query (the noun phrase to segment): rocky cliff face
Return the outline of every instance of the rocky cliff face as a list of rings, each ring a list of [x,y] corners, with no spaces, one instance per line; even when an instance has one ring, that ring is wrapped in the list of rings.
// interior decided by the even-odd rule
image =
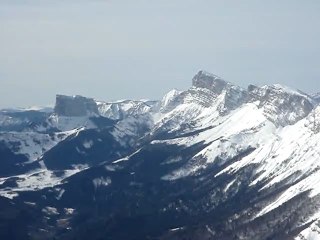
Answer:
[[[212,91],[217,94],[221,94],[221,93],[229,84],[219,77],[215,75],[209,73],[202,70],[201,70],[193,77],[192,81],[192,85],[195,87],[202,88],[206,88]]]
[[[216,103],[220,98],[221,102],[218,109],[220,115],[224,115],[246,103],[253,102],[257,103],[259,108],[263,110],[264,114],[277,125],[284,126],[293,124],[305,117],[311,112],[314,106],[314,102],[317,102],[318,98],[316,97],[311,97],[304,93],[278,84],[268,86],[258,87],[250,84],[247,90],[246,90],[227,82],[215,75],[200,70],[194,77],[192,81],[195,88],[208,89],[214,95],[214,99],[206,99],[210,101],[206,106],[211,106]],[[200,94],[203,98],[205,94]]]
[[[218,105],[218,110],[221,115],[225,115],[230,111],[235,109],[244,103],[248,101],[248,92],[240,87],[225,81],[221,78],[215,75],[206,72],[201,70],[196,74],[192,80],[193,87],[198,89],[200,88],[209,90],[216,100],[211,100],[207,106],[212,106],[217,100],[222,102]],[[204,94],[199,94],[202,95]]]
[[[272,121],[276,124],[282,126],[291,125],[295,123],[308,115],[312,110],[314,106],[311,99],[308,95],[298,91],[287,88],[287,87],[276,84],[277,85],[266,86],[260,87],[262,88],[249,86],[250,101],[258,103],[259,108],[263,109],[264,114]]]
[[[178,240],[182,239],[205,240],[285,240],[320,240],[320,184],[319,144],[320,140],[320,108],[317,104],[316,95],[311,97],[303,92],[278,85],[260,87],[251,85],[246,90],[200,70],[193,79],[193,85],[186,91],[171,90],[160,102],[136,101],[129,100],[110,103],[98,102],[79,96],[74,97],[58,96],[54,114],[46,121],[47,116],[30,115],[26,121],[32,125],[23,132],[11,128],[6,132],[0,132],[0,196],[11,197],[10,202],[0,197],[0,239],[125,239],[129,240],[148,239]],[[19,125],[10,114],[3,113],[3,125]],[[15,237],[16,232],[24,235]],[[26,113],[17,119],[23,119]]]
[[[55,113],[60,116],[75,117],[85,116],[92,115],[97,115],[99,114],[98,107],[96,103],[93,99],[80,96],[71,96],[57,95],[56,98],[56,102],[54,110]]]

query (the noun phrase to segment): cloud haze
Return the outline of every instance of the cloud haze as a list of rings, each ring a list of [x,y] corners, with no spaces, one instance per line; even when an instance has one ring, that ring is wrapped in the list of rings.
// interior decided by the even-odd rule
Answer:
[[[145,98],[158,99],[171,88],[187,89],[190,85],[192,76],[201,68],[220,76],[229,81],[244,87],[251,83],[260,85],[265,84],[280,83],[309,92],[320,91],[320,27],[320,2],[316,0],[305,1],[291,0],[276,1],[186,0],[138,0],[134,1],[124,0],[1,0],[0,8],[0,107],[42,105],[53,103],[55,93],[78,94],[94,97],[101,100],[111,100],[127,98]]]

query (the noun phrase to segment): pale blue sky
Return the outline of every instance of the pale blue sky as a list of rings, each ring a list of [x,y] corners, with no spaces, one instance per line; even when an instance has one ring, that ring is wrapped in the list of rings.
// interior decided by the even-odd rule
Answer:
[[[255,0],[157,0],[0,0],[0,107],[19,107],[53,104],[56,93],[90,96],[102,100],[112,100],[128,98],[138,99],[143,98],[160,99],[164,93],[173,88],[186,89],[190,86],[193,75],[200,69],[204,69],[222,77],[229,81],[244,87],[251,83],[261,85],[266,84],[279,83],[310,92],[320,92],[320,0],[271,0],[265,1]]]

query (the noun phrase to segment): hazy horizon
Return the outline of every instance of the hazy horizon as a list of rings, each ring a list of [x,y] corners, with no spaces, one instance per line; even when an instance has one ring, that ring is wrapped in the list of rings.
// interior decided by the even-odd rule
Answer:
[[[55,94],[80,95],[106,101],[122,99],[160,99],[170,88],[185,89],[190,88],[192,77],[201,69],[217,75],[226,80],[242,87],[252,84],[261,85],[278,83],[309,93],[320,92],[320,29],[317,25],[320,21],[320,2],[315,0],[304,2],[296,0],[270,1],[266,2],[246,0],[240,2],[210,0],[171,0],[155,1],[139,0],[135,1],[121,0],[55,0],[1,0],[0,5],[0,92],[0,108],[54,105]]]

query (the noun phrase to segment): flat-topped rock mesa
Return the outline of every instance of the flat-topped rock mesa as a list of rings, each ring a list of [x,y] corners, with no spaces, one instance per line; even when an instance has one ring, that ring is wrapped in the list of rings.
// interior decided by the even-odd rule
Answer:
[[[62,116],[76,117],[92,115],[99,115],[98,107],[96,102],[92,98],[88,98],[84,97],[78,95],[74,96],[56,95],[56,103],[54,109],[54,111],[57,115]]]

